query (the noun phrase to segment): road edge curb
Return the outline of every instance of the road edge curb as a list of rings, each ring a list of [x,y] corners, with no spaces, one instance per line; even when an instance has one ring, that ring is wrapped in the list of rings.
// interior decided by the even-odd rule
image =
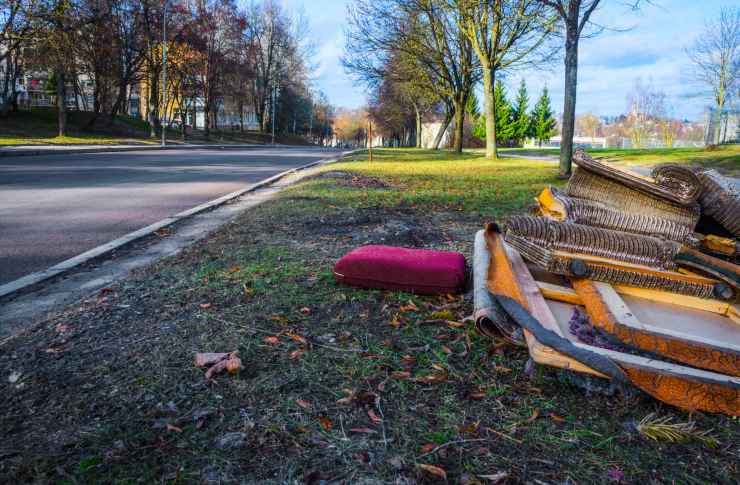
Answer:
[[[326,165],[339,162],[346,157],[354,154],[362,150],[352,150],[333,157],[323,159],[285,171],[246,187],[161,220],[89,250],[59,263],[47,269],[29,274],[0,286],[0,301],[29,287],[60,275],[90,261],[145,237],[149,236],[155,232],[194,215],[210,210],[242,196],[273,184],[281,179],[298,172],[322,165]]]

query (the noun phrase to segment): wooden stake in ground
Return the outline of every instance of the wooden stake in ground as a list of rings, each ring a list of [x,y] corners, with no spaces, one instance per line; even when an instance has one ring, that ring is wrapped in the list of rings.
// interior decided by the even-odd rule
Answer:
[[[372,149],[372,121],[368,119],[368,144],[369,160],[370,164],[373,160]]]

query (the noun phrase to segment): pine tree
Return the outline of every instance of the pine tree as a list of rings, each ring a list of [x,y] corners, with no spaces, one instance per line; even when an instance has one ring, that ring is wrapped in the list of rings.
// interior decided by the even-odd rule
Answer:
[[[514,137],[513,110],[511,105],[506,98],[504,83],[500,80],[497,81],[494,89],[495,123],[496,136],[498,145],[503,146],[510,144]]]
[[[512,114],[513,122],[513,135],[512,137],[515,144],[521,146],[526,138],[531,133],[531,119],[528,113],[528,107],[529,99],[525,82],[523,78],[520,84]]]
[[[506,97],[505,88],[503,82],[499,80],[495,83],[494,94],[495,126],[496,134],[496,142],[498,146],[505,146],[511,144],[515,133],[515,126],[513,120],[513,109]],[[486,115],[480,115],[475,123],[472,134],[482,140],[486,140]]]
[[[546,141],[556,133],[556,122],[553,115],[548,92],[547,87],[544,87],[542,93],[535,106],[531,116],[532,133],[538,143],[540,147],[543,141]]]
[[[480,115],[480,111],[478,99],[476,94],[474,90],[471,90],[466,106],[466,113],[470,116],[473,121],[476,121]]]

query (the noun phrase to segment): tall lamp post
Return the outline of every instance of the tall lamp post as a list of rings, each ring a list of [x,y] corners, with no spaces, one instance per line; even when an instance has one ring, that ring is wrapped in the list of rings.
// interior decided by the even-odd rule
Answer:
[[[276,115],[276,107],[279,87],[276,83],[276,85],[273,89],[272,104],[272,144],[275,145],[275,137]]]
[[[161,145],[166,146],[167,111],[167,45],[166,22],[168,0],[165,0],[163,7],[162,22],[163,20],[162,55],[162,60],[163,64],[162,79],[163,105],[163,109],[161,119],[162,128],[161,135]]]

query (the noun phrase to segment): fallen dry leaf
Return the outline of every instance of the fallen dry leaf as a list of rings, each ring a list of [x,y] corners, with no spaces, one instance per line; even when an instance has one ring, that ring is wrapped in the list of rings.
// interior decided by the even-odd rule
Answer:
[[[402,306],[399,310],[401,313],[405,313],[413,311],[415,311],[413,312],[419,311],[418,305],[417,307],[412,301],[409,301],[407,305]]]
[[[333,428],[333,424],[331,420],[328,418],[320,415],[319,420],[320,422],[322,427],[327,430],[331,430]]]
[[[285,323],[288,321],[286,317],[282,315],[278,314],[273,314],[270,316],[270,320],[280,323]]]
[[[307,340],[303,337],[294,332],[287,332],[286,335],[287,336],[293,340],[303,345],[308,345],[308,344]]]
[[[390,374],[391,378],[399,380],[405,380],[410,378],[412,374],[408,371],[395,371]]]
[[[564,417],[554,414],[551,413],[549,416],[552,421],[561,423],[566,421],[566,419]]]
[[[458,428],[458,431],[463,434],[473,434],[477,433],[478,430],[480,425],[480,421],[475,421],[477,422],[471,423],[469,424]]]
[[[421,446],[421,452],[424,453],[428,453],[430,452],[439,446],[435,443],[427,443]]]
[[[202,303],[198,306],[202,309],[207,309],[211,308],[212,304],[210,303]]]
[[[455,321],[447,320],[446,323],[450,328],[454,328],[456,329],[465,327],[465,323]]]
[[[304,409],[309,409],[311,406],[312,405],[308,402],[302,399],[298,399],[295,401],[297,405]]]
[[[242,362],[240,358],[236,355],[233,352],[230,357],[226,361],[226,369],[229,374],[233,375],[237,374],[239,370],[241,370],[242,366]]]
[[[305,350],[301,349],[297,349],[292,351],[289,355],[290,360],[295,360],[300,358],[305,352]]]
[[[381,417],[377,415],[373,409],[368,409],[367,413],[371,420],[374,424],[379,424],[383,421]]]
[[[254,290],[246,285],[247,284],[244,284],[242,285],[244,294],[246,297],[250,297],[254,294]]]
[[[304,307],[300,309],[300,313],[305,314],[303,315],[308,315],[311,313],[311,309],[308,307]]]
[[[360,428],[350,428],[349,431],[353,433],[371,434],[375,434],[378,432],[374,430],[366,427],[362,427]]]
[[[336,402],[339,404],[345,405],[350,404],[356,400],[356,391],[352,389],[345,388],[343,391],[347,396],[343,398],[338,399]]]
[[[230,353],[197,353],[195,356],[194,363],[196,367],[204,367],[212,365],[229,357]]]
[[[395,315],[391,321],[388,324],[394,328],[399,328],[402,324],[402,323],[398,315]]]
[[[441,349],[445,354],[449,355],[453,354],[453,351],[447,346],[442,344]]]
[[[416,377],[412,379],[412,381],[422,383],[436,383],[446,381],[448,377],[447,373],[437,373],[435,374],[431,374],[429,375]]]
[[[444,469],[440,467],[432,465],[422,464],[417,464],[416,467],[428,474],[436,476],[444,480],[447,480],[447,475]]]
[[[268,336],[263,339],[263,341],[266,343],[272,345],[276,345],[280,344],[280,340],[278,337],[274,336]]]
[[[166,429],[169,431],[173,431],[178,433],[182,433],[183,431],[182,429],[174,425],[168,423],[167,425],[166,423]]]
[[[212,366],[206,371],[205,376],[206,380],[210,380],[213,376],[227,369],[227,364],[228,360],[225,359],[218,362]]]
[[[402,364],[406,366],[412,366],[416,364],[417,360],[416,358],[410,355],[404,355],[401,359]]]
[[[478,401],[485,399],[485,393],[481,392],[473,392],[475,393],[471,393],[468,395],[469,399],[473,400]]]

